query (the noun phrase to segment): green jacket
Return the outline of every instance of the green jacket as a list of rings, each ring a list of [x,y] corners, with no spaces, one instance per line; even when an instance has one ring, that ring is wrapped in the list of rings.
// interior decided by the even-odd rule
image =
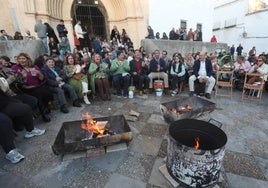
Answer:
[[[109,72],[109,68],[108,68],[106,63],[102,62],[101,61],[99,70],[96,71],[97,65],[96,63],[92,62],[89,67],[88,73],[90,74],[90,85],[93,93],[96,93],[95,84],[95,78],[106,78],[108,77],[107,73]]]
[[[112,75],[116,75],[129,72],[130,70],[130,66],[128,61],[127,60],[123,60],[122,65],[120,65],[120,63],[118,59],[116,59],[112,61],[111,65],[110,70],[112,74]]]

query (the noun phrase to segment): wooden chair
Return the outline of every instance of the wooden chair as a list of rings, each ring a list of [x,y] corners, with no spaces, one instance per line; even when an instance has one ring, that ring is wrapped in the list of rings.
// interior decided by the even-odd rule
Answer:
[[[232,98],[233,81],[233,71],[225,71],[221,70],[223,71],[217,71],[216,78],[215,95],[216,96],[226,96]],[[223,92],[224,88],[227,88],[227,92],[226,90],[224,94]],[[218,89],[221,88],[220,90]],[[221,92],[219,91],[222,90]]]
[[[245,78],[242,94],[242,100],[245,99],[257,100],[261,101],[262,94],[264,87],[264,74],[252,73],[246,73]],[[248,83],[249,79],[255,76],[260,78],[260,81],[259,81],[252,83]]]

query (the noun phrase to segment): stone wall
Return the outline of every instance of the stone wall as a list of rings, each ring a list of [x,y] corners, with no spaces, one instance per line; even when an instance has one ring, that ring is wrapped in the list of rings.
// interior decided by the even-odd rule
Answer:
[[[157,49],[161,51],[165,50],[167,51],[169,56],[171,57],[174,52],[180,52],[183,56],[187,53],[194,53],[200,51],[204,51],[210,53],[212,53],[216,51],[219,52],[225,51],[228,52],[228,48],[227,44],[223,43],[216,43],[204,42],[190,41],[170,40],[163,40],[147,39],[143,39],[141,42],[141,46],[143,46],[147,53],[152,53],[152,52]]]
[[[41,40],[13,40],[9,41],[0,41],[0,56],[4,55],[8,56],[13,62],[13,57],[17,55],[22,52],[28,53],[32,59],[33,60],[37,57],[44,54],[45,53],[45,49],[43,44]]]

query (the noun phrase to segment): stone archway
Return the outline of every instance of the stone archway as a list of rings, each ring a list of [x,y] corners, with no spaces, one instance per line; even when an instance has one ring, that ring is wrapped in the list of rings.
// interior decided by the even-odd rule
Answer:
[[[120,31],[124,28],[128,33],[134,44],[134,46],[139,47],[141,39],[145,37],[147,33],[147,22],[149,10],[148,0],[98,0],[98,9],[102,14],[104,18],[106,34],[106,37],[110,35],[110,30],[115,24]],[[77,3],[80,0],[59,0],[62,6],[56,8],[58,13],[65,22],[67,27],[69,31],[73,31],[73,25],[76,20],[73,19],[73,5]],[[95,0],[81,0],[82,3],[94,4]],[[46,1],[51,2],[50,7],[56,7],[52,5],[52,0],[48,0]],[[71,39],[71,45],[73,40],[73,36],[68,35]]]
[[[107,40],[107,15],[106,10],[102,3],[97,1],[97,5],[95,0],[86,0],[82,1],[75,1],[73,2],[71,14],[72,18],[72,22],[73,26],[76,24],[77,20],[80,20],[85,28],[89,33],[93,34],[102,38],[106,38]]]
[[[80,0],[9,0],[8,3],[3,3],[3,9],[4,11],[0,13],[3,17],[7,18],[7,22],[6,22],[1,26],[7,29],[9,33],[13,33],[16,29],[23,32],[28,28],[32,34],[35,34],[33,27],[37,19],[41,19],[45,22],[47,22],[55,29],[60,19],[63,19],[67,28],[69,32],[68,36],[70,40],[71,45],[73,46],[73,22],[72,7],[74,3],[80,1]],[[135,47],[139,47],[141,39],[145,38],[147,34],[147,26],[149,10],[149,0],[97,0],[99,4],[98,3],[98,8],[103,15],[105,19],[106,32],[106,36],[110,36],[110,30],[115,24],[120,31],[124,28],[128,33],[133,42]],[[18,19],[16,27],[14,26],[12,18],[8,18],[9,15],[17,15],[16,17],[21,19]],[[9,11],[15,10],[15,14]],[[82,2],[89,0],[81,0]]]

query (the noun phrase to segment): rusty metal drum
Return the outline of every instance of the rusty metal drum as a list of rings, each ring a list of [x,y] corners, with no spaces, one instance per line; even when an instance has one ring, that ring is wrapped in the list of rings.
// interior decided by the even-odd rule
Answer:
[[[219,178],[221,168],[225,152],[225,145],[227,142],[227,136],[220,128],[209,122],[193,119],[183,119],[171,123],[169,129],[169,136],[167,153],[167,159],[166,163],[169,174],[181,185],[189,187],[205,187],[213,185],[217,183]],[[199,147],[195,149],[196,143],[198,137],[198,143]]]

